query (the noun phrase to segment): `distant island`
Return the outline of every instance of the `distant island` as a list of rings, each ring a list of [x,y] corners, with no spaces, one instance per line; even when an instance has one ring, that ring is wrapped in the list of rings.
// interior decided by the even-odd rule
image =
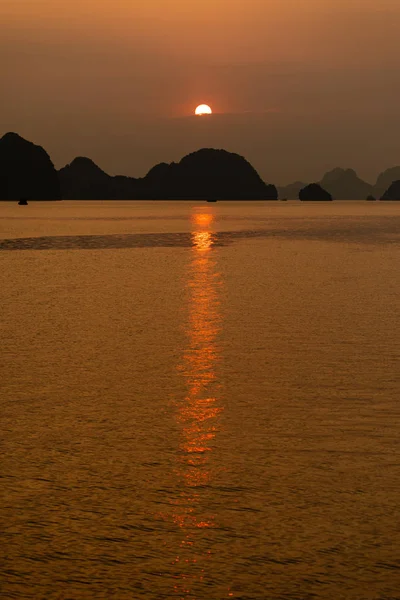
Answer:
[[[332,201],[332,196],[320,185],[316,183],[313,183],[306,186],[299,191],[299,200],[304,201]]]
[[[397,180],[392,183],[384,194],[382,198],[382,200],[390,200],[399,201],[400,199],[400,180]]]
[[[0,200],[18,201],[23,200],[176,200],[263,200],[294,199],[319,201],[344,200],[400,200],[400,167],[393,167],[380,174],[374,186],[359,178],[353,169],[336,168],[326,173],[320,181],[311,183],[297,181],[290,185],[278,187],[264,182],[251,164],[242,156],[222,149],[204,148],[187,155],[177,163],[161,163],[155,166],[142,178],[109,175],[101,169],[90,158],[78,157],[57,172],[47,152],[43,148],[24,139],[17,134],[9,132],[0,139]]]
[[[378,176],[376,184],[372,185],[360,179],[355,171],[351,169],[336,168],[326,173],[320,181],[316,182],[319,186],[331,195],[332,199],[339,200],[366,200],[383,199],[381,200],[394,199],[388,196],[388,191],[393,182],[400,180],[400,166],[388,169]],[[306,182],[297,181],[286,186],[278,187],[278,193],[280,198],[286,198],[290,200],[298,199],[300,190],[308,186]]]

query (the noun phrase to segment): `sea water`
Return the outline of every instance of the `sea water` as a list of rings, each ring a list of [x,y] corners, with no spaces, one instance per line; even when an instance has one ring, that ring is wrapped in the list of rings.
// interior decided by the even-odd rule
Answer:
[[[25,207],[0,202],[1,437],[0,582],[1,598],[35,599],[262,600],[400,599],[400,401],[400,204],[377,202],[299,203],[83,202],[30,203]]]

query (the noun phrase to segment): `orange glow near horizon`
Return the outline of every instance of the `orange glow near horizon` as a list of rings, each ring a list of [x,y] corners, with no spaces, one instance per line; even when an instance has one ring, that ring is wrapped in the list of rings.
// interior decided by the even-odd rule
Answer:
[[[196,213],[193,217],[193,222],[194,220],[195,224],[203,227],[209,227],[213,221],[214,219],[214,215],[210,213]]]
[[[192,232],[193,246],[197,251],[201,252],[205,252],[211,249],[213,242],[213,238],[212,234],[209,230],[209,228],[212,223],[214,218],[213,214],[209,213],[195,213],[192,219],[197,228],[201,228],[201,230],[199,231]]]
[[[188,151],[206,147],[232,149],[245,156],[267,182],[286,184],[294,181],[321,177],[327,165],[345,164],[360,171],[361,178],[371,180],[396,158],[398,101],[391,82],[397,81],[400,62],[397,33],[400,16],[399,0],[308,0],[303,3],[290,0],[230,0],[228,9],[226,0],[205,0],[195,4],[181,0],[148,0],[142,3],[119,0],[0,0],[0,70],[2,74],[2,133],[14,131],[45,148],[58,170],[77,156],[88,155],[107,172],[142,178],[154,165],[183,157]],[[314,140],[300,153],[288,153],[286,149],[309,137]],[[366,133],[383,141],[371,148],[360,142]],[[203,104],[210,108],[199,109],[195,119],[195,108]],[[274,153],[269,151],[273,139]]]

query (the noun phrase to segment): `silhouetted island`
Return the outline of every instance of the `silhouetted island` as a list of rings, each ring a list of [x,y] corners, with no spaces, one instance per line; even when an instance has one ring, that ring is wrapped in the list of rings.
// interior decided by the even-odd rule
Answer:
[[[332,201],[332,196],[326,190],[316,183],[312,183],[301,189],[299,193],[299,199],[302,201]]]
[[[396,166],[385,170],[378,176],[377,181],[375,185],[375,191],[374,195],[378,198],[381,198],[393,183],[400,180],[400,166]]]
[[[110,177],[89,159],[80,157],[59,171],[63,199],[142,199],[165,200],[277,200],[278,194],[275,186],[266,184],[246,159],[239,155],[222,150],[210,149],[201,149],[186,156],[178,163],[161,163],[153,167],[145,177],[138,179],[120,176]]]
[[[0,140],[0,200],[18,200],[28,198],[34,200],[57,200],[61,199],[59,179],[55,168],[48,155],[44,149],[24,139],[15,133],[7,133]]]
[[[372,194],[374,190],[374,186],[360,179],[357,174],[353,169],[345,169],[337,167],[326,173],[318,183],[322,188],[329,192],[333,199],[338,200],[364,200],[368,196]],[[290,199],[297,199],[299,196],[299,191],[307,185],[302,182],[298,181],[291,184],[278,188],[280,197],[286,197]]]
[[[81,199],[90,200],[102,200],[113,199],[114,193],[113,178],[100,169],[91,159],[84,157],[77,157],[70,163],[58,171],[61,190],[62,199],[77,200]]]
[[[381,200],[388,200],[399,201],[400,199],[400,180],[397,180],[392,183],[386,191],[381,198]]]
[[[356,172],[352,169],[335,168],[325,174],[319,183],[324,189],[328,191],[335,200],[365,200],[367,196],[373,193],[373,186],[359,178]]]
[[[370,200],[380,198],[389,187],[393,181],[400,179],[400,167],[393,167],[380,174],[375,185],[366,182],[359,178],[356,172],[352,169],[345,169],[337,167],[327,172],[318,183],[322,187],[329,192],[334,200],[362,200],[366,199]],[[307,184],[298,181],[288,185],[278,187],[279,197],[293,200],[298,198],[299,191]]]
[[[380,174],[375,185],[362,181],[353,169],[334,168],[326,173],[319,182],[309,185],[300,181],[277,188],[273,185],[265,183],[254,168],[243,156],[223,150],[204,148],[186,156],[179,162],[157,164],[142,178],[109,175],[88,158],[78,157],[57,172],[46,151],[15,133],[7,133],[0,140],[0,200],[57,200],[62,199],[73,200],[205,200],[212,202],[219,200],[277,200],[279,195],[280,199],[325,200],[373,200],[377,198],[384,200],[399,200],[398,183],[400,179],[400,166],[391,167]]]
[[[278,187],[278,194],[280,199],[294,200],[298,198],[300,190],[307,185],[305,182],[297,181],[293,183],[286,186],[282,186]]]

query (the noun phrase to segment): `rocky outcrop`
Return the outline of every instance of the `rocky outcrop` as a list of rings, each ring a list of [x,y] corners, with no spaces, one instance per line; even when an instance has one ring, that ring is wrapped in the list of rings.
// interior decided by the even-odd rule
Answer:
[[[44,149],[24,139],[15,133],[7,133],[0,140],[0,200],[18,200],[22,198],[33,200],[57,200],[61,198],[59,181],[56,170],[48,155]]]
[[[59,176],[62,198],[70,200],[78,200],[82,199],[93,200],[107,200],[115,198],[113,187],[113,178],[97,166],[91,159],[84,157],[77,157],[71,163],[60,169]]]
[[[372,194],[374,190],[373,186],[359,178],[356,172],[352,169],[336,168],[328,172],[327,172],[319,183],[322,187],[328,191],[335,200],[364,200],[368,195]]]
[[[352,169],[335,168],[325,174],[318,184],[324,189],[330,193],[333,199],[342,200],[365,200],[366,197],[373,194],[374,190],[373,186],[359,178],[356,172]],[[299,181],[287,186],[283,186],[278,188],[280,198],[297,199],[299,196],[299,191],[307,185]]]
[[[368,201],[374,201],[376,200],[375,196],[371,195],[368,195],[366,199]]]
[[[242,156],[222,150],[210,149],[202,149],[185,156],[179,163],[163,164],[158,165],[151,170],[143,180],[143,191],[146,198],[163,199],[202,200],[214,199],[223,200],[277,200],[278,196],[277,189],[272,185],[267,185],[248,161]]]
[[[375,187],[375,196],[379,198],[386,192],[393,182],[400,180],[400,166],[396,166],[386,170],[379,175]]]
[[[186,156],[178,163],[161,163],[153,167],[146,176],[140,179],[119,176],[111,177],[94,164],[89,158],[77,158],[70,164],[59,171],[63,199],[106,199],[205,200],[211,199],[228,200],[277,200],[278,195],[275,186],[266,184],[247,160],[240,156],[223,150],[203,149]]]
[[[303,188],[299,193],[299,199],[303,201],[332,201],[332,196],[326,190],[316,183],[312,183]]]
[[[381,198],[381,200],[388,200],[399,201],[400,199],[400,180],[397,180],[392,183],[386,191]]]

